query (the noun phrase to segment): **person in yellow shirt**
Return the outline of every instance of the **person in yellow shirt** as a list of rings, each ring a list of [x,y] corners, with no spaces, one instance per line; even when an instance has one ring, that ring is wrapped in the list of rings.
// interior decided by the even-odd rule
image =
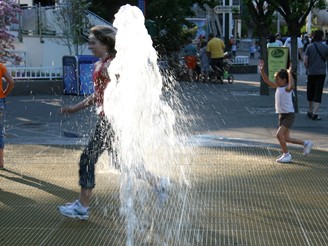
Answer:
[[[2,79],[4,78],[7,84],[7,85],[4,89],[2,83],[0,83],[0,170],[4,170],[4,117],[6,102],[6,98],[10,93],[14,87],[14,83],[15,83],[12,77],[8,72],[4,64],[0,63],[0,78]]]
[[[209,53],[210,59],[210,64],[213,70],[216,71],[218,78],[219,83],[223,83],[223,65],[225,45],[223,41],[219,38],[215,37],[213,33],[209,33],[209,40],[207,46],[207,52]]]

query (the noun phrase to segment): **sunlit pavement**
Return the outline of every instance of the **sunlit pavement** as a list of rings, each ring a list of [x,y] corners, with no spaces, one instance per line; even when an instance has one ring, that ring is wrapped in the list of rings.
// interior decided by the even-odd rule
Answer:
[[[189,149],[193,148],[190,164],[184,167],[189,186],[174,185],[169,194],[169,201],[159,209],[155,202],[147,205],[148,216],[144,220],[142,229],[135,232],[135,245],[189,245],[326,245],[328,241],[327,231],[328,221],[327,195],[328,179],[328,136],[327,83],[320,112],[321,121],[306,120],[305,78],[301,76],[299,83],[299,111],[291,135],[296,138],[310,139],[315,143],[310,155],[304,157],[300,146],[290,145],[293,162],[289,164],[279,164],[274,161],[280,153],[275,136],[278,115],[274,115],[274,100],[273,91],[267,96],[259,96],[258,74],[236,75],[234,84],[218,84],[180,83],[176,88],[179,100],[174,107],[178,112],[177,121],[187,135],[185,140]],[[108,157],[104,154],[97,166],[97,184],[92,201],[91,217],[87,223],[61,217],[56,210],[57,206],[76,199],[79,191],[77,176],[79,155],[94,123],[93,112],[87,111],[64,117],[58,113],[60,105],[74,103],[82,97],[61,96],[25,96],[8,98],[6,129],[7,145],[5,150],[6,170],[0,170],[0,245],[126,245],[125,219],[120,213],[119,181],[121,176],[109,165]],[[149,194],[153,196],[153,191],[149,187]]]

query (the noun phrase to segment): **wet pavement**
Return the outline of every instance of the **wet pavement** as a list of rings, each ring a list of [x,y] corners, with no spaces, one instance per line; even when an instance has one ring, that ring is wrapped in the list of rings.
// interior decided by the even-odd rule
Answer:
[[[274,91],[270,91],[270,95],[259,95],[259,74],[235,74],[234,84],[187,83],[181,82],[176,87],[176,100],[173,106],[177,113],[178,126],[188,135],[187,142],[192,154],[190,164],[184,167],[189,186],[173,186],[169,199],[164,207],[158,208],[152,189],[146,187],[147,193],[154,202],[145,207],[148,215],[141,230],[135,232],[135,245],[327,245],[328,209],[327,187],[328,161],[328,87],[326,82],[322,105],[320,109],[321,122],[306,119],[305,75],[301,76],[298,83],[299,109],[291,135],[296,138],[313,140],[314,146],[310,156],[303,156],[301,146],[289,145],[293,160],[292,164],[279,164],[274,161],[280,152],[275,135],[277,124],[277,116],[274,112]],[[97,184],[92,201],[91,217],[87,223],[61,217],[56,210],[57,206],[77,198],[79,191],[77,180],[79,156],[96,119],[91,109],[68,116],[59,115],[60,106],[74,103],[84,98],[79,96],[57,95],[41,95],[37,96],[13,96],[8,98],[6,121],[6,170],[0,170],[0,245],[126,245],[125,218],[120,214],[119,173],[112,168],[107,155],[102,156],[97,166]],[[186,153],[178,153],[182,159]]]

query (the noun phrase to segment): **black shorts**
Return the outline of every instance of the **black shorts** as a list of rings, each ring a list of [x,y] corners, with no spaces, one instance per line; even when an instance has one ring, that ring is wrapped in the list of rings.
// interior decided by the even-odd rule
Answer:
[[[217,71],[218,75],[222,77],[224,72],[223,71],[223,65],[224,67],[223,59],[225,58],[212,58],[210,64],[213,70],[216,71]]]
[[[278,123],[279,127],[281,126],[285,126],[287,128],[291,128],[294,123],[295,119],[295,113],[281,113],[280,115],[279,113]]]
[[[321,103],[323,90],[325,79],[326,75],[308,75],[307,88],[307,100],[311,102],[312,101],[316,102]]]

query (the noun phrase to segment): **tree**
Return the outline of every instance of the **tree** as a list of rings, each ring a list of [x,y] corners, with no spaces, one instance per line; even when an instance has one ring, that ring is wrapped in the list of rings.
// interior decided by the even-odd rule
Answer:
[[[86,41],[82,39],[82,30],[86,28],[89,29],[88,24],[85,17],[85,10],[87,10],[91,3],[87,0],[67,0],[62,4],[58,5],[54,14],[54,20],[56,24],[62,32],[63,36],[60,40],[67,46],[71,55],[78,55],[82,52],[79,50],[80,44]]]
[[[106,20],[110,22],[114,22],[114,16],[118,11],[120,7],[124,5],[129,4],[133,6],[136,6],[138,1],[136,0],[92,0],[92,5],[91,3],[90,10],[92,11]],[[148,2],[148,1],[149,0],[145,1]]]
[[[326,0],[296,0],[298,1],[292,0],[267,0],[268,3],[281,14],[285,20],[288,27],[288,31],[291,37],[291,56],[292,68],[297,76],[298,53],[297,40],[301,33],[301,28],[305,25],[306,21],[308,15],[312,9],[325,9],[327,5]],[[298,112],[298,107],[297,84],[297,78],[295,81],[295,91],[296,95],[295,100],[295,111]]]
[[[194,14],[191,8],[194,3],[199,1],[193,0],[146,0],[145,5],[146,9],[145,14],[146,23],[147,28],[151,28],[153,42],[156,49],[160,54],[169,53],[178,49],[182,46],[191,34],[190,32],[186,32],[185,30],[195,26],[184,18],[188,17],[192,17]],[[114,16],[122,5],[128,4],[136,6],[139,2],[136,0],[93,0],[90,10],[94,12],[103,18],[111,22],[114,20]]]
[[[267,37],[270,32],[268,27],[271,26],[273,13],[276,11],[275,7],[266,1],[260,0],[244,0],[249,12],[256,27],[259,35],[259,43],[261,55],[261,59],[267,62],[268,57],[267,52]],[[260,91],[260,95],[269,95],[269,89],[268,87],[261,78]],[[265,67],[266,73],[268,69],[267,63]]]
[[[185,32],[185,27],[189,28],[193,26],[193,24],[186,20],[186,17],[192,17],[194,14],[191,9],[191,7],[194,1],[190,0],[148,0],[146,7],[146,18],[152,20],[156,28],[153,38],[155,48],[161,53],[165,53],[174,52],[180,49],[181,45],[184,45],[186,41],[191,35],[189,32]]]
[[[18,23],[18,19],[17,18],[18,14],[20,14],[20,8],[18,4],[12,0],[4,0],[0,1],[0,62],[7,62],[7,61],[11,62],[15,64],[19,63],[21,61],[21,57],[13,53],[8,52],[6,49],[14,49],[14,45],[15,37],[8,32],[7,27],[8,26],[13,23]]]

